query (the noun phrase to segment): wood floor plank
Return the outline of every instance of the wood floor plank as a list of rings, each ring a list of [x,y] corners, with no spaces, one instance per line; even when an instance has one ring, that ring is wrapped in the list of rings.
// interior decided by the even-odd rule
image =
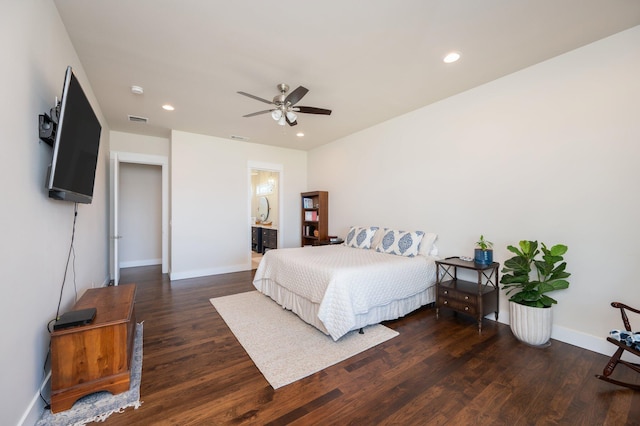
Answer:
[[[399,336],[315,374],[276,390],[271,388],[209,301],[210,298],[254,290],[250,271],[170,282],[157,266],[122,269],[121,283],[137,282],[136,308],[138,320],[144,322],[144,350],[140,408],[111,416],[104,425],[335,425],[364,424],[437,425],[441,424],[508,425],[551,424],[611,425],[640,424],[640,393],[623,389],[596,379],[609,357],[555,341],[547,348],[533,348],[518,342],[505,325],[485,320],[482,334],[478,334],[475,319],[443,310],[437,320],[433,308],[422,308],[403,318],[384,324],[399,332]],[[640,381],[639,375],[618,367],[616,375],[626,381]]]

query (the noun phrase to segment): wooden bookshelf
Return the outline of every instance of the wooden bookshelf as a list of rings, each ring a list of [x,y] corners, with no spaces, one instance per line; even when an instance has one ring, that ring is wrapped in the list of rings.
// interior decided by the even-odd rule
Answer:
[[[317,245],[321,242],[328,241],[328,191],[313,191],[301,193],[301,222],[302,226],[301,233],[301,246],[310,245]],[[317,230],[317,236],[313,234]]]

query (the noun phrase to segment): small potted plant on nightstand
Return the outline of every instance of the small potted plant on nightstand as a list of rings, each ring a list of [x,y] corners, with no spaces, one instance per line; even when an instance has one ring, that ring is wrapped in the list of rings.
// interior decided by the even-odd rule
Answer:
[[[493,261],[493,249],[492,251],[493,243],[486,240],[482,234],[479,239],[476,243],[476,247],[474,251],[474,262],[480,264],[485,265],[490,265]]]
[[[567,251],[567,246],[560,244],[547,248],[543,242],[538,250],[538,241],[528,241],[524,240],[519,242],[519,248],[512,246],[506,248],[516,255],[504,262],[503,274],[500,280],[507,295],[512,294],[509,300],[510,310],[510,328],[517,339],[532,346],[547,346],[551,336],[552,326],[552,306],[558,302],[544,293],[568,288],[570,283],[566,280],[571,274],[565,271],[566,267],[563,256]],[[542,250],[542,258],[536,258]]]

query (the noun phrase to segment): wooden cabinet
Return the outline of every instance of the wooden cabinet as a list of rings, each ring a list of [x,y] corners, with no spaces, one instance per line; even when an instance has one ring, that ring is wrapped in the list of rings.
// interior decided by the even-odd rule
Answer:
[[[461,313],[473,316],[477,319],[479,332],[481,332],[483,317],[491,312],[495,312],[495,318],[498,319],[499,309],[499,299],[498,276],[499,263],[495,262],[488,265],[479,264],[472,261],[465,261],[458,258],[450,258],[443,260],[436,261],[437,269],[436,317],[438,317],[440,308],[448,308]],[[475,282],[458,279],[458,269],[470,270],[478,278]]]
[[[96,316],[91,324],[53,331],[51,335],[51,411],[55,413],[69,409],[79,398],[98,391],[107,391],[116,394],[129,390],[132,355],[136,326],[134,304],[136,284],[120,285],[87,290],[74,306],[73,310],[96,307]]]
[[[252,226],[252,250],[256,252],[264,254],[265,251],[271,249],[277,249],[277,229],[273,228],[269,228],[260,226]]]
[[[328,240],[328,191],[313,191],[309,192],[301,193],[301,221],[302,225],[301,236],[301,245],[318,245],[319,242],[323,242]]]
[[[263,236],[262,228],[257,226],[252,226],[252,250],[258,253],[262,253],[263,249],[262,242],[262,234]]]
[[[277,229],[269,228],[262,228],[262,253],[263,253],[270,249],[277,249]]]

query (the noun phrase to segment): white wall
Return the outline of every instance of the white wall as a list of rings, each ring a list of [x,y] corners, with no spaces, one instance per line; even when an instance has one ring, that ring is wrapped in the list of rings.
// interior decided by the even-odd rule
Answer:
[[[110,146],[112,151],[126,152],[131,153],[155,155],[168,158],[170,153],[170,143],[169,138],[166,138],[128,133],[116,131],[110,131]]]
[[[612,351],[603,338],[612,327],[621,327],[619,314],[608,304],[616,299],[640,307],[635,263],[640,254],[638,217],[640,210],[640,143],[640,26],[632,29],[326,145],[309,153],[309,188],[326,188],[330,193],[330,232],[344,236],[350,224],[390,226],[438,232],[440,255],[472,255],[475,240],[482,234],[495,243],[494,260],[502,262],[510,256],[505,247],[522,239],[536,239],[547,244],[565,243],[570,248],[566,256],[571,288],[550,295],[560,302],[554,309],[554,338],[606,353]],[[501,294],[500,321],[508,321],[507,297]],[[331,173],[326,173],[326,164],[332,164]]]
[[[162,264],[162,166],[128,163],[121,163],[119,171],[119,230],[118,234],[122,237],[119,241],[119,262],[121,268]]]
[[[251,164],[262,163],[281,165],[280,177],[281,181],[280,201],[283,206],[279,213],[279,230],[282,247],[299,246],[299,194],[307,189],[307,153],[303,151],[280,148],[188,133],[173,130],[171,140],[171,192],[172,196],[171,213],[172,220],[171,241],[171,279],[177,279],[250,269],[250,225],[251,209],[250,174]]]
[[[0,248],[0,268],[3,273],[0,307],[4,320],[2,348],[0,354],[0,364],[3,368],[0,389],[0,423],[10,425],[21,423],[33,424],[41,412],[42,404],[37,394],[44,379],[43,368],[49,344],[48,322],[55,317],[72,233],[74,203],[56,201],[48,198],[44,188],[46,169],[51,159],[51,147],[38,141],[37,116],[54,106],[55,97],[60,97],[66,65],[73,67],[103,126],[93,203],[79,206],[75,239],[75,279],[70,265],[61,304],[61,312],[68,310],[74,303],[76,289],[79,297],[87,287],[103,285],[108,280],[107,197],[106,187],[108,168],[109,132],[81,65],[53,3],[45,0],[4,1],[0,18],[0,50],[2,57],[0,68],[1,91],[3,100],[0,105],[0,180],[4,186],[0,211],[0,222],[3,226]]]

